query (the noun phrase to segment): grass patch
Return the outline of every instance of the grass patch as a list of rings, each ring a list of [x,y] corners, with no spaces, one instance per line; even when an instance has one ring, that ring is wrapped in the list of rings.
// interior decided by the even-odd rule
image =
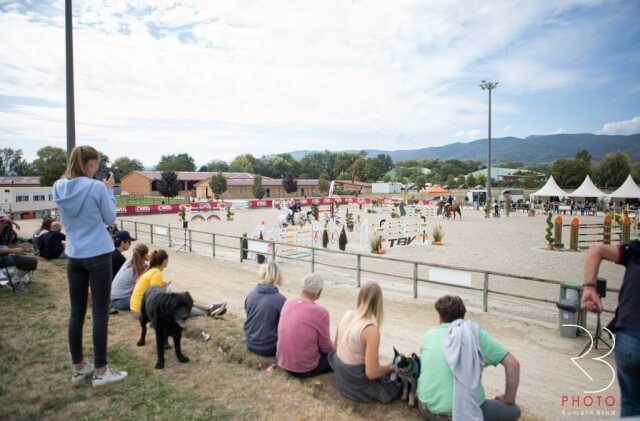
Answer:
[[[125,206],[140,206],[170,204],[187,204],[188,200],[182,197],[169,198],[155,197],[147,197],[141,198],[125,196],[116,196],[116,206],[120,207]]]

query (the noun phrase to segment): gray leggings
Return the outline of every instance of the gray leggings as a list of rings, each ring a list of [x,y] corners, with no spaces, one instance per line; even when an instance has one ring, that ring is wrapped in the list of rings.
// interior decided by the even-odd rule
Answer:
[[[520,408],[516,405],[509,405],[499,400],[486,400],[481,406],[484,421],[515,421],[520,417],[521,413]],[[419,411],[423,418],[429,421],[451,421],[451,416],[435,414],[431,413],[426,406],[419,402]]]
[[[112,275],[112,261],[111,252],[95,257],[79,259],[70,258],[68,264],[68,276],[71,311],[69,323],[69,345],[73,364],[80,364],[83,360],[83,325],[87,310],[88,290],[91,289],[93,330],[94,364],[97,369],[107,365],[107,337],[109,314],[110,295]]]

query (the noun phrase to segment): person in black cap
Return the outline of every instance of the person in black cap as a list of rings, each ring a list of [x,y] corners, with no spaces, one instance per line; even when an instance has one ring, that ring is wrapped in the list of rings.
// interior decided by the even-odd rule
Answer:
[[[112,255],[112,264],[113,270],[112,275],[112,279],[114,278],[126,260],[122,253],[126,251],[131,247],[131,243],[137,239],[131,237],[128,231],[118,231],[114,238],[114,244],[116,248]]]

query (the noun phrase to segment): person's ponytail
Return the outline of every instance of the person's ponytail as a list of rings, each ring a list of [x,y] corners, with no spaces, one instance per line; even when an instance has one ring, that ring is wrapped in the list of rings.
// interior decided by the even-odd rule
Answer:
[[[98,151],[94,148],[90,146],[75,146],[69,157],[67,168],[62,178],[70,179],[87,176],[86,167],[87,163],[92,160],[99,160],[100,157]]]
[[[150,259],[149,268],[160,267],[164,262],[164,261],[168,259],[168,255],[166,251],[161,249],[157,250],[154,250],[151,255]]]

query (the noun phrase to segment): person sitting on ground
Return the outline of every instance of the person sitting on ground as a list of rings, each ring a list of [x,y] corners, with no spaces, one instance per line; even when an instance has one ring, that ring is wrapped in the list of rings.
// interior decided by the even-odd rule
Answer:
[[[39,237],[37,241],[39,253],[40,257],[48,259],[66,258],[65,252],[65,247],[66,235],[61,232],[62,226],[60,222],[55,221],[51,223],[49,231]]]
[[[300,378],[306,378],[332,371],[328,361],[328,354],[334,350],[330,337],[330,316],[328,311],[323,307],[315,303],[321,296],[323,285],[323,278],[317,274],[308,274],[303,280],[303,290],[300,297],[287,300],[282,308],[278,325],[277,356],[277,364],[293,376]]]
[[[114,242],[115,250],[112,255],[112,266],[113,268],[112,273],[114,278],[123,265],[126,261],[126,259],[122,253],[130,249],[132,241],[133,242],[137,240],[131,237],[128,231],[118,231],[114,238]]]
[[[149,268],[139,277],[131,294],[130,303],[130,310],[135,317],[139,317],[141,310],[141,306],[144,293],[150,286],[157,286],[161,288],[166,288],[170,283],[164,283],[163,272],[169,264],[169,256],[165,250],[160,249],[152,252],[149,262]]]
[[[417,392],[420,412],[426,420],[438,419],[469,420],[494,420],[509,421],[518,419],[521,412],[515,402],[519,381],[519,361],[475,323],[464,319],[466,309],[461,297],[446,295],[436,301],[435,306],[440,323],[426,332],[421,348],[421,373],[419,377]],[[492,400],[485,399],[485,393],[481,381],[481,374],[484,366],[502,364],[505,370],[506,384],[505,393]]]
[[[16,230],[20,230],[20,226],[16,223],[8,216],[4,212],[0,211],[0,245],[10,246],[18,243],[23,242],[18,236]]]
[[[113,281],[111,289],[111,306],[113,309],[127,311],[129,310],[131,297],[136,281],[147,269],[147,263],[149,259],[148,252],[148,248],[145,244],[141,243],[135,246],[132,256],[121,268],[116,275]]]
[[[383,319],[383,299],[381,287],[377,283],[371,282],[364,285],[359,291],[356,308],[347,312],[342,319],[337,330],[334,344],[336,352],[329,355],[329,361],[334,372],[336,388],[341,395],[348,399],[361,402],[377,401],[387,403],[399,398],[402,392],[402,386],[397,382],[388,380],[392,370],[392,364],[381,365],[379,359],[380,329]]]
[[[25,254],[23,249],[19,247],[10,247],[0,246],[0,268],[16,267],[16,276],[12,281],[15,285],[29,283],[31,280],[32,274],[37,268],[38,262],[36,257],[23,255]]]
[[[281,285],[282,275],[277,264],[273,262],[266,265],[261,266],[260,271],[261,282],[250,292],[245,301],[246,320],[244,324],[245,340],[249,351],[262,356],[271,357],[276,356],[278,332],[278,324],[280,319],[281,311],[286,299],[279,291],[277,287]]]
[[[35,255],[39,254],[38,245],[38,238],[47,233],[51,229],[51,225],[54,219],[50,217],[45,217],[42,222],[40,228],[37,229],[32,236],[32,240],[31,241]]]

